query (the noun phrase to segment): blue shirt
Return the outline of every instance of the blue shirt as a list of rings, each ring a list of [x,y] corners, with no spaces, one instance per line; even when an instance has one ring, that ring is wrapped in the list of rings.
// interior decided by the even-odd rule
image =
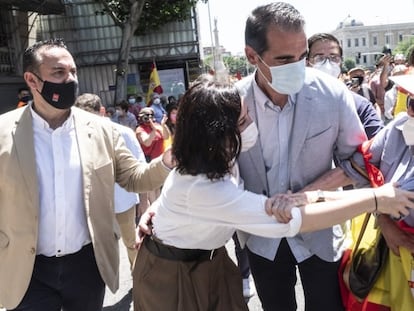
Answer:
[[[154,103],[150,106],[154,111],[154,118],[160,125],[164,114],[167,114],[165,109],[163,107],[161,103],[157,104],[154,104]]]

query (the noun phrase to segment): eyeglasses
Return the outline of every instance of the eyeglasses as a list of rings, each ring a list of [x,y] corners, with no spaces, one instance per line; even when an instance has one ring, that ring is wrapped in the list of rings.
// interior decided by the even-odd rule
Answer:
[[[316,55],[308,58],[313,62],[311,63],[323,63],[327,61],[328,60],[332,63],[337,63],[337,64],[341,63],[342,59],[342,57],[338,55],[330,55],[326,56],[322,55]]]
[[[154,114],[144,114],[144,116],[150,117],[154,117]]]

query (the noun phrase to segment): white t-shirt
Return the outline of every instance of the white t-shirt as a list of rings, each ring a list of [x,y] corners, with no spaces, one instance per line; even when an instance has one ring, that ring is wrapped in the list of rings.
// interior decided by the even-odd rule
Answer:
[[[189,175],[182,175],[175,169],[170,172],[165,182],[160,197],[154,202],[155,214],[152,221],[155,235],[166,244],[180,248],[199,249],[214,249],[225,245],[232,236],[236,229],[244,231],[249,233],[266,237],[290,237],[296,235],[299,231],[302,221],[300,210],[296,207],[292,211],[292,220],[286,224],[278,223],[276,219],[267,215],[264,208],[267,197],[239,189],[231,179],[230,175],[220,180],[211,181],[204,175],[193,176]]]

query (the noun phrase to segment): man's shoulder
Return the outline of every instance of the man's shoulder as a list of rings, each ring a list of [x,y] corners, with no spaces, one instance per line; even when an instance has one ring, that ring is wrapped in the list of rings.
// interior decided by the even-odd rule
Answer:
[[[343,97],[345,92],[349,92],[344,83],[335,78],[316,69],[312,68],[306,67],[306,71],[304,83],[302,88],[299,92],[299,96],[313,98],[317,97],[322,100],[331,100],[334,98]]]
[[[113,124],[117,124],[108,118],[106,118],[95,114],[81,109],[76,107],[72,107],[72,109],[73,115],[77,125],[86,126],[94,128],[97,130],[100,129],[110,130],[114,129],[114,128]]]
[[[254,78],[254,73],[248,76],[247,76],[240,80],[235,83],[235,86],[243,96],[244,96],[247,91],[252,85]]]
[[[368,99],[361,95],[355,92],[350,91],[354,99],[355,104],[358,108],[360,106],[364,107],[369,105],[372,106],[372,104]]]
[[[115,123],[109,120],[108,121],[112,123],[111,124],[121,135],[126,136],[130,136],[135,137],[135,132],[129,127],[121,124]]]
[[[17,108],[0,114],[0,123],[1,125],[5,125],[5,122],[9,123],[10,122],[17,122],[14,120],[18,120],[27,109],[29,109],[28,105],[23,107]]]

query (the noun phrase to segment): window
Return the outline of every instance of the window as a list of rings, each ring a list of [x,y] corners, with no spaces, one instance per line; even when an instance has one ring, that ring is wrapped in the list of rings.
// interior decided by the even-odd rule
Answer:
[[[347,39],[347,47],[351,47],[351,39]]]
[[[356,38],[354,40],[354,46],[357,47],[359,46],[359,40],[360,39]]]
[[[377,36],[373,36],[373,45],[378,45]]]
[[[389,45],[390,43],[390,35],[385,35],[385,43]]]
[[[367,63],[367,55],[363,55],[363,63]]]
[[[366,39],[364,36],[362,39],[362,46],[366,46]]]

